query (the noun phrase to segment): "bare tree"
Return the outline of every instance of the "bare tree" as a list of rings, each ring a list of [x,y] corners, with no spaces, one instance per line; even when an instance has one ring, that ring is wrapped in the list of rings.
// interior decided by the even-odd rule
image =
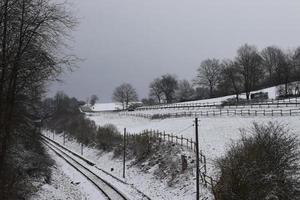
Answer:
[[[137,101],[138,99],[137,93],[135,89],[129,84],[128,83],[124,83],[116,88],[115,89],[113,93],[113,100],[119,102],[121,102],[123,106],[123,109],[128,108],[130,102]]]
[[[99,99],[97,95],[93,94],[92,96],[91,94],[90,100],[91,101],[89,101],[91,106],[94,106],[97,101],[99,101]]]
[[[277,70],[279,69],[283,62],[284,62],[285,58],[283,51],[277,47],[272,46],[264,48],[261,53],[262,59],[262,63],[263,65],[266,69],[269,79],[269,83],[271,83],[271,85],[276,84],[278,84],[281,77],[281,74],[276,74]],[[277,80],[276,82],[275,78],[277,75]]]
[[[161,101],[163,97],[163,93],[162,89],[161,80],[160,78],[157,78],[155,79],[151,82],[149,86],[150,90],[149,97],[155,99],[157,99],[158,103],[161,103]]]
[[[166,99],[167,103],[172,103],[174,101],[175,97],[175,91],[178,87],[178,82],[175,76],[168,74],[162,76],[160,81],[161,89],[161,90],[163,94]]]
[[[250,93],[256,86],[260,80],[263,74],[262,71],[261,67],[262,59],[258,52],[256,47],[245,44],[239,48],[237,52],[238,54],[236,60],[237,58],[237,62],[239,69],[239,70],[243,78],[244,91],[245,91],[247,99],[249,100],[250,94]]]
[[[295,60],[295,65],[298,66],[300,66],[300,47],[298,47],[295,51],[293,56],[294,62]]]
[[[177,90],[176,91],[176,95],[175,93],[177,101],[183,102],[184,101],[192,100],[194,97],[195,91],[191,84],[190,84],[188,80],[183,80],[179,81]]]
[[[46,0],[22,0],[18,1],[12,0],[5,0],[0,2],[0,41],[1,45],[0,50],[1,54],[0,63],[0,172],[7,150],[8,139],[12,138],[11,132],[24,132],[24,126],[28,126],[33,123],[33,116],[26,113],[32,110],[40,99],[47,81],[55,80],[60,73],[65,70],[64,66],[70,66],[72,58],[59,51],[59,47],[64,44],[62,39],[68,37],[68,32],[76,25],[76,21],[66,9],[64,3],[57,3]],[[16,116],[17,109],[23,109],[23,112],[19,112]],[[15,120],[20,118],[21,116],[22,120]]]
[[[202,61],[200,66],[198,69],[198,74],[196,79],[195,82],[201,86],[203,86],[209,88],[210,93],[210,97],[213,97],[214,95],[214,91],[216,88],[220,80],[219,78],[220,78],[221,67],[218,59],[208,59],[203,61]]]
[[[285,95],[288,95],[288,86],[291,80],[292,80],[293,66],[293,58],[292,52],[287,52],[289,53],[284,54],[284,58],[283,59],[276,69],[278,79],[280,80],[280,83],[283,83],[285,87]]]
[[[300,47],[298,47],[294,52],[292,57],[293,61],[294,68],[295,70],[294,79],[299,81],[300,79]]]
[[[223,81],[229,82],[230,90],[231,88],[236,96],[236,100],[238,103],[239,99],[239,94],[241,93],[242,89],[242,78],[240,72],[239,74],[239,69],[236,62],[231,60],[224,60],[222,63],[222,77]]]

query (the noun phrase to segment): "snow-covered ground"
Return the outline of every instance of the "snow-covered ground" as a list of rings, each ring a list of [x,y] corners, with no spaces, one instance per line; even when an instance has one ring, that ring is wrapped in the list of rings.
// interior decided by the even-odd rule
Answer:
[[[169,187],[166,180],[160,180],[156,178],[153,173],[158,166],[155,166],[147,171],[143,171],[139,168],[131,165],[130,166],[131,160],[127,161],[126,177],[124,180],[122,177],[122,160],[113,158],[113,153],[104,153],[94,148],[88,147],[84,147],[83,154],[84,157],[94,162],[98,167],[107,171],[113,175],[125,181],[129,184],[132,184],[134,188],[137,188],[152,199],[155,200],[174,200],[172,199],[188,200],[193,199],[195,195],[195,181],[192,177],[188,177],[183,176],[180,183],[173,187]],[[80,154],[81,150],[80,144],[75,141],[71,139],[67,139],[65,145],[68,148]],[[63,134],[59,134],[54,136],[54,140],[63,145]],[[201,188],[201,194],[213,199],[207,188]],[[118,185],[115,179],[110,178],[110,182],[120,188],[125,187]],[[54,133],[44,132],[44,136],[45,135],[52,138]],[[138,198],[134,198],[132,194],[128,193],[126,194],[131,197],[135,200]]]
[[[166,133],[193,139],[194,142],[195,140],[194,119],[193,117],[188,117],[164,119],[155,119],[153,120],[139,117],[129,116],[136,114],[154,115],[155,114],[169,114],[183,112],[203,112],[215,110],[216,112],[220,112],[222,110],[234,110],[238,112],[248,110],[256,111],[265,110],[281,110],[284,112],[288,112],[292,109],[300,110],[298,106],[292,104],[288,105],[282,104],[278,105],[272,104],[274,105],[253,105],[233,107],[208,107],[186,108],[171,108],[161,109],[137,110],[132,112],[112,113],[100,113],[88,114],[87,117],[95,122],[97,125],[102,126],[108,124],[112,124],[116,126],[121,133],[125,127],[129,133],[140,133],[145,130],[158,130],[161,132],[165,131]],[[233,116],[229,117],[225,116],[217,117],[201,117],[199,124],[199,134],[200,148],[207,159],[208,171],[213,176],[213,164],[215,160],[224,154],[231,143],[241,138],[241,129],[250,129],[254,122],[259,123],[278,122],[288,127],[291,131],[300,136],[300,129],[299,116]],[[236,97],[233,95],[218,98],[195,101],[180,103],[175,104],[177,105],[183,104],[186,105],[196,103],[214,103],[217,105],[229,98]],[[251,93],[262,92],[268,92],[269,99],[275,99],[277,95],[277,87],[271,87],[262,90],[254,91]],[[106,155],[100,159],[112,165],[117,162],[111,160],[111,156]],[[240,97],[245,99],[245,94],[241,94]],[[170,191],[170,188],[165,188],[165,190]],[[140,182],[134,182],[138,184]]]
[[[177,104],[175,105],[198,104],[217,104],[215,105],[221,104],[221,102],[231,98],[235,98],[237,96],[233,95],[228,95],[226,96],[214,98],[206,99],[191,101],[179,103],[170,104],[172,105]],[[252,93],[263,92],[269,93],[268,94],[269,99],[276,99],[277,95],[278,97],[277,91],[277,87],[279,86],[273,86],[275,87],[271,87],[255,91],[250,92]],[[244,93],[243,93],[239,95],[239,98],[246,98],[246,94]],[[149,107],[151,107],[150,105]]]
[[[97,103],[91,107],[92,111],[100,111],[102,112],[107,111],[111,111],[122,110],[123,108],[122,104],[120,103]]]
[[[55,165],[51,169],[52,172],[51,177],[51,183],[42,185],[39,191],[33,196],[32,196],[31,200],[65,200],[69,199],[76,200],[103,200],[105,199],[101,193],[86,179],[78,172],[74,169],[61,158],[57,156],[54,152],[47,148],[47,150],[51,157],[55,161]]]
[[[199,124],[199,139],[201,148],[208,159],[212,160],[224,154],[226,148],[231,141],[239,139],[241,135],[240,133],[240,129],[249,129],[254,122],[262,123],[266,123],[270,121],[275,121],[287,125],[291,130],[300,135],[300,129],[299,116],[285,117],[243,117],[238,116],[234,117],[221,117],[201,118]],[[163,131],[167,133],[172,133],[179,136],[184,135],[182,137],[195,139],[195,132],[193,127],[186,130],[185,129],[194,123],[194,118],[176,118],[160,120],[153,120],[127,116],[120,116],[117,114],[101,114],[103,115],[89,116],[90,119],[95,121],[97,125],[114,124],[121,132],[125,127],[131,133],[138,133],[146,129],[150,130],[151,129]]]
[[[276,116],[272,117],[262,116],[232,116],[230,117],[201,117],[199,123],[199,134],[200,148],[207,159],[209,173],[213,174],[213,164],[214,160],[225,154],[226,150],[232,142],[241,138],[241,129],[250,129],[254,122],[260,123],[277,122],[286,126],[294,133],[300,135],[300,129],[299,116]],[[105,153],[91,147],[84,147],[84,156],[95,163],[98,167],[107,171],[141,191],[151,198],[156,200],[161,199],[167,200],[172,199],[192,199],[195,195],[195,180],[191,177],[183,177],[179,184],[175,187],[169,187],[166,180],[158,180],[154,175],[157,166],[144,171],[137,167],[130,165],[131,161],[127,161],[126,179],[122,179],[122,161],[113,157],[113,153]],[[101,113],[88,114],[87,117],[95,122],[97,125],[102,126],[108,124],[114,124],[121,133],[125,127],[129,133],[140,133],[144,130],[155,130],[164,131],[167,133],[193,139],[195,142],[194,118],[190,117],[165,119],[160,120],[158,119],[153,120],[137,117],[127,116],[114,112],[110,113],[106,112],[99,112]],[[235,108],[228,107],[222,109],[229,109],[248,110],[253,109],[258,110],[283,109],[281,110],[299,109],[299,107],[291,105],[273,105],[269,106],[247,106]],[[162,109],[160,110],[142,110],[127,113],[156,114],[161,114],[191,111],[191,109]],[[80,153],[81,149],[79,144],[75,141],[69,139],[64,146],[76,152]],[[223,97],[213,99],[201,100],[187,103],[205,103],[220,102],[229,98],[234,97],[234,95]],[[253,92],[268,92],[269,98],[275,99],[276,95],[276,86],[262,90]],[[92,109],[95,111],[116,108],[114,104],[97,105]],[[55,140],[62,144],[63,142],[63,134],[55,135]],[[208,190],[203,187],[201,193],[211,199],[211,195]],[[197,108],[193,110],[221,110],[217,107],[213,108]],[[111,179],[111,182],[122,188],[123,186],[119,185],[118,181]],[[128,195],[134,197],[133,193],[128,191]],[[52,138],[52,133],[44,133]],[[80,192],[81,195],[86,196],[86,192]],[[85,188],[81,188],[80,191],[85,191]],[[246,97],[242,93],[241,98]],[[90,196],[86,198],[92,199]]]

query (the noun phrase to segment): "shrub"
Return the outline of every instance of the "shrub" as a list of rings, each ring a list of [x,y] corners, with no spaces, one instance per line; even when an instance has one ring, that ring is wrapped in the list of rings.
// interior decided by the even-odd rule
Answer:
[[[49,156],[42,145],[40,135],[33,129],[31,130],[22,130],[25,131],[21,133],[17,132],[11,140],[14,141],[14,145],[10,145],[6,159],[3,167],[3,171],[0,171],[0,199],[7,199],[11,200],[18,199],[30,199],[30,196],[36,192],[39,188],[39,184],[44,183],[50,183],[51,171],[50,167],[52,166],[54,162]]]
[[[221,102],[221,107],[228,106],[242,105],[247,103],[249,101],[245,100],[247,99],[239,98],[238,102],[237,100],[234,96],[233,98],[229,98]]]
[[[105,151],[109,151],[113,149],[115,147],[122,144],[123,138],[124,137],[120,134],[115,126],[111,124],[107,124],[107,125],[98,128],[96,135],[96,144],[98,148],[103,150]]]
[[[171,114],[153,114],[151,117],[151,119],[161,119],[170,118],[171,116]]]
[[[132,145],[131,146],[133,155],[139,160],[144,159],[149,153],[150,155],[152,145],[153,145],[148,134],[146,133],[144,134],[143,134],[135,136],[135,143]]]
[[[261,125],[254,123],[253,127],[250,131],[251,135],[249,137],[243,136],[240,141],[232,145],[230,149],[223,158],[219,159],[216,164],[219,174],[218,182],[214,190],[214,195],[217,200],[231,200],[250,199],[275,200],[279,199],[290,200],[300,199],[300,192],[299,141],[294,135],[290,134],[286,127],[276,123],[269,123],[265,125]]]

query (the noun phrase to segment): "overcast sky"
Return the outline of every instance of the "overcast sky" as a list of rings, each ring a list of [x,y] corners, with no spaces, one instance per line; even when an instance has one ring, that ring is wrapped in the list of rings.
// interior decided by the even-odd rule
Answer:
[[[234,57],[238,47],[245,43],[256,45],[260,49],[269,45],[276,45],[285,49],[300,46],[300,0],[294,0],[153,0],[69,0],[74,4],[72,9],[81,22],[73,34],[73,53],[85,60],[78,64],[80,68],[74,72],[60,77],[64,80],[63,84],[52,84],[49,92],[50,96],[58,90],[62,90],[71,96],[84,100],[93,93],[99,96],[101,102],[109,102],[115,87],[125,82],[131,83],[137,90],[140,98],[147,97],[149,81],[166,73],[176,74],[178,78],[191,80],[195,77],[197,68],[202,60],[213,57],[221,59]]]

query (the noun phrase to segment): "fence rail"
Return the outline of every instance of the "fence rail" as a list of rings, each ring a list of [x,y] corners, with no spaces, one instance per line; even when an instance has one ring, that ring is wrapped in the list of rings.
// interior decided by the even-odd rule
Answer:
[[[171,113],[164,113],[150,114],[140,113],[126,112],[118,113],[122,116],[129,116],[146,118],[151,119],[177,118],[180,117],[207,117],[228,116],[281,116],[296,116],[300,114],[300,108],[295,108],[293,109],[219,109],[211,110],[191,111],[187,111]]]
[[[161,142],[162,141],[168,142],[185,147],[188,149],[193,150],[191,151],[196,152],[196,145],[195,140],[194,142],[192,138],[189,139],[182,136],[183,135],[179,136],[172,134],[168,134],[164,132],[162,132],[158,130],[154,130],[150,129],[151,130],[144,130],[142,133],[138,134],[127,133],[127,137],[126,141],[135,141],[135,137],[138,135],[145,135],[149,136],[149,140]],[[200,171],[200,178],[202,182],[205,187],[214,187],[216,181],[210,176],[207,173],[207,161],[206,157],[203,153],[201,149],[199,153]]]
[[[197,102],[181,103],[165,104],[150,106],[145,106],[137,108],[135,109],[138,110],[149,110],[170,109],[183,109],[188,108],[193,109],[197,108],[210,107],[218,107],[222,105],[221,101],[217,102],[204,102],[206,103]],[[289,105],[293,105],[297,107],[300,106],[300,99],[297,97],[293,98],[283,99],[280,100],[272,99],[265,100],[255,101],[244,102],[233,105],[226,105],[223,107],[228,107],[249,106],[254,106],[258,105],[262,106],[264,105],[268,106],[273,105],[278,105],[276,106],[283,105],[287,106]]]

